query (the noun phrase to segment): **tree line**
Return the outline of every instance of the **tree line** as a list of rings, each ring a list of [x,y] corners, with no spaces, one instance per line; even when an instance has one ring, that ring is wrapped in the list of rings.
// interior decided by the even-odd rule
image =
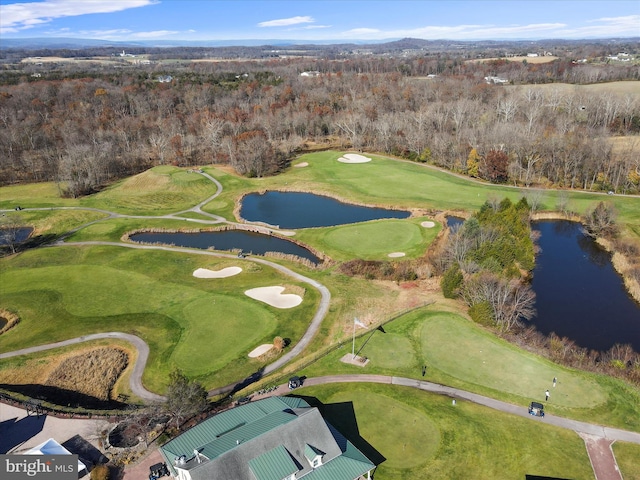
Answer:
[[[585,76],[595,69],[594,81],[635,77],[639,70],[626,67],[575,65],[565,62],[537,65],[500,61],[481,65],[448,58],[391,59],[374,57],[335,61],[324,59],[283,59],[247,62],[189,62],[170,70],[160,65],[115,71],[100,67],[90,71],[56,70],[53,79],[24,77],[10,82],[3,73],[0,89],[0,183],[5,184],[20,182],[57,181],[65,186],[67,195],[76,196],[94,192],[109,182],[161,163],[184,166],[217,163],[229,164],[244,176],[274,175],[286,167],[292,158],[311,145],[372,151],[428,163],[494,182],[635,193],[640,189],[640,163],[636,136],[640,130],[640,115],[637,97],[623,94],[572,91],[551,86],[543,90],[532,86],[502,86],[485,83],[486,74],[502,75],[516,83],[540,76],[546,80]],[[431,71],[440,73],[430,80],[415,76]],[[627,141],[612,144],[610,136],[625,136]],[[300,76],[303,71],[320,72],[317,76]]]

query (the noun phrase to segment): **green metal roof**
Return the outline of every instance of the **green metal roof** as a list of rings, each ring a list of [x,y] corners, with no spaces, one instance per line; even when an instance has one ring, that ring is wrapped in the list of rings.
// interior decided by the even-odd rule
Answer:
[[[303,477],[304,480],[354,480],[376,467],[370,462],[365,463],[347,457],[342,455],[315,469]]]
[[[297,418],[296,414],[281,411],[274,412],[258,420],[234,430],[204,445],[201,451],[201,453],[210,459],[214,459],[232,449],[240,444],[245,443],[257,437],[291,421]]]
[[[319,455],[319,452],[308,444],[305,444],[304,453],[305,456],[310,462]]]
[[[174,458],[185,454],[188,458],[192,456],[195,449],[200,449],[217,438],[255,422],[274,412],[281,412],[286,409],[309,407],[308,403],[301,398],[277,397],[269,397],[258,402],[246,404],[242,406],[230,409],[213,416],[190,429],[161,447],[168,461],[172,462]],[[250,439],[245,436],[245,441]]]
[[[298,471],[298,468],[292,459],[290,455],[284,446],[280,445],[279,446],[253,459],[248,462],[251,469],[257,480],[281,480]]]

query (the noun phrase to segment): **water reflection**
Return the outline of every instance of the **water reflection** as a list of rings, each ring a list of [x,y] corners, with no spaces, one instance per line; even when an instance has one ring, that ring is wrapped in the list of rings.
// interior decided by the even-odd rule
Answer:
[[[307,249],[293,242],[277,237],[241,230],[218,231],[189,233],[173,232],[161,233],[155,232],[139,233],[129,236],[132,241],[147,243],[159,243],[194,248],[224,250],[240,250],[244,252],[262,255],[268,252],[278,252],[307,259],[316,264],[320,263],[320,259]]]
[[[640,308],[626,292],[622,279],[612,266],[609,254],[598,246],[592,239],[584,235],[580,223],[564,221],[539,221],[533,223],[533,228],[541,233],[538,242],[542,251],[537,255],[532,284],[537,297],[536,302],[537,315],[532,321],[536,328],[545,334],[555,333],[573,340],[580,346],[604,352],[617,343],[628,343],[640,353]]]
[[[12,243],[16,244],[21,243],[27,240],[33,231],[33,227],[22,227],[16,230],[18,231],[11,233],[15,233],[15,238]],[[9,244],[9,242],[5,235],[7,231],[3,229],[0,229],[0,245],[5,245]]]
[[[296,229],[331,226],[349,224],[379,219],[396,218],[406,218],[410,217],[410,212],[404,211],[354,205],[344,203],[329,197],[308,193],[271,191],[262,194],[256,193],[247,195],[243,198],[240,212],[240,216],[244,219],[251,222],[262,222],[282,228]]]

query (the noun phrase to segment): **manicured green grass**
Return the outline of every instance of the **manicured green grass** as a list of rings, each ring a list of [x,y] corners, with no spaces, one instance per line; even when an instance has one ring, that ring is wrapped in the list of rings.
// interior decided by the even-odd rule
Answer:
[[[211,181],[199,174],[168,166],[160,166],[118,182],[102,191],[83,200],[83,205],[124,213],[142,215],[158,215],[175,212],[189,208],[216,192],[217,188]]]
[[[80,199],[75,199],[61,198],[61,192],[56,184],[52,182],[25,184],[0,187],[0,209],[14,209],[16,206],[36,208],[52,207],[57,206],[80,206]]]
[[[475,182],[422,164],[395,160],[373,155],[366,155],[372,158],[371,162],[359,164],[344,164],[336,161],[343,152],[323,151],[303,155],[295,161],[310,163],[306,168],[292,168],[279,176],[253,180],[239,179],[217,169],[210,168],[206,170],[220,180],[224,187],[222,194],[216,199],[217,205],[207,205],[206,210],[230,218],[235,200],[240,194],[258,190],[280,189],[306,191],[330,195],[344,200],[373,205],[403,208],[435,209],[449,211],[457,210],[470,212],[478,209],[491,196],[502,198],[507,197],[516,203],[522,196],[521,189]],[[637,224],[640,220],[640,203],[636,197],[608,196],[594,193],[566,192],[569,208],[580,213],[600,201],[612,202],[618,211],[621,223]],[[544,191],[540,209],[556,211],[560,194],[556,191]]]
[[[77,199],[67,199],[59,197],[61,191],[54,182],[4,187],[0,188],[0,209],[13,208],[18,205],[24,208],[63,206],[84,206],[127,214],[144,215],[159,215],[180,211],[191,207],[215,193],[218,189],[211,181],[196,173],[189,173],[185,170],[170,166],[159,166],[129,178],[116,182],[98,193]]]
[[[423,254],[441,229],[439,223],[433,228],[425,228],[419,225],[423,221],[429,220],[425,217],[400,220],[383,220],[324,228],[305,229],[296,233],[296,239],[312,246],[337,261],[343,261],[355,258],[361,258],[367,260],[389,260],[388,254],[395,252],[405,253],[405,258],[415,258]]]
[[[640,445],[624,442],[616,441],[612,446],[613,451],[622,476],[626,480],[640,480]]]
[[[351,373],[382,374],[418,378],[475,392],[525,406],[531,401],[543,401],[550,413],[591,422],[602,423],[626,429],[640,429],[640,419],[637,415],[637,406],[640,402],[640,391],[616,380],[562,367],[543,358],[526,352],[498,338],[471,322],[454,313],[440,311],[427,307],[408,314],[383,326],[383,331],[375,330],[356,339],[356,351],[370,360],[365,368],[342,363],[338,360],[352,348],[350,343],[323,358],[300,372],[310,377],[330,374]],[[552,393],[549,401],[545,402],[544,393],[547,388]],[[422,365],[427,365],[426,377],[421,376]],[[553,377],[559,378],[557,386],[552,388]]]
[[[144,377],[145,383],[152,390],[162,392],[170,369],[180,368],[189,376],[200,379],[207,387],[219,386],[251,373],[261,365],[260,361],[248,359],[247,353],[261,343],[270,343],[276,334],[294,341],[302,335],[315,309],[317,292],[307,288],[303,304],[297,308],[282,310],[267,306],[244,295],[245,290],[253,287],[296,283],[266,267],[242,261],[245,270],[239,275],[223,279],[196,279],[191,274],[198,267],[217,269],[230,265],[229,260],[159,251],[148,252],[112,247],[65,247],[52,249],[28,251],[19,256],[0,260],[0,278],[3,307],[20,314],[21,322],[0,337],[0,351],[10,351],[29,346],[53,342],[89,333],[108,331],[123,331],[139,335],[150,344],[152,355]]]
[[[93,221],[106,218],[108,214],[87,210],[77,210],[74,209],[70,210],[23,211],[16,214],[28,225],[34,227],[34,235],[58,235],[63,234],[87,224]]]
[[[315,398],[321,402],[325,417],[373,461],[380,464],[375,473],[376,480],[427,479],[505,479],[524,478],[526,474],[553,477],[583,479],[592,478],[593,474],[583,442],[575,432],[551,426],[537,420],[512,416],[470,403],[458,401],[456,406],[452,406],[450,398],[408,388],[374,384],[336,384],[302,388],[295,393],[309,399],[313,405]]]

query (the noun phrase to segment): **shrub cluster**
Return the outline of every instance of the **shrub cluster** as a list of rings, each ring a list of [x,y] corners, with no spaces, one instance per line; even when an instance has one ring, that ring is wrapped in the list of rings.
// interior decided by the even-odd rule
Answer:
[[[412,281],[418,278],[419,263],[410,261],[402,262],[376,261],[358,259],[354,259],[340,265],[339,269],[341,273],[351,276],[360,277],[371,280],[376,279],[380,280],[405,281]]]

